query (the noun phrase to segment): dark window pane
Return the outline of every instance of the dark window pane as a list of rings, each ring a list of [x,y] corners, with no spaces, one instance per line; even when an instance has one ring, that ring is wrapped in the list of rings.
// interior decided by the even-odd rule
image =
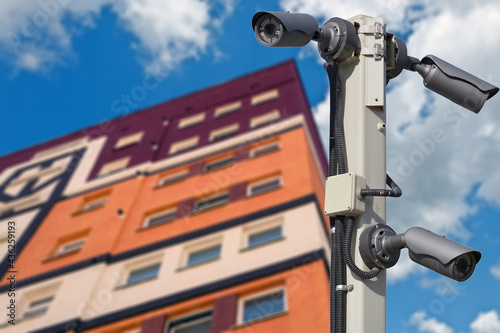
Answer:
[[[204,170],[205,172],[209,172],[226,167],[232,165],[234,161],[234,158],[232,157],[227,159],[216,161],[217,162],[208,163],[205,165]]]
[[[248,247],[251,247],[266,243],[278,239],[282,237],[282,231],[281,226],[279,226],[274,228],[253,234],[249,235]]]
[[[257,185],[251,187],[251,195],[255,195],[263,193],[280,187],[280,180],[281,179],[277,178],[261,184]]]
[[[277,143],[262,147],[257,147],[253,152],[253,157],[257,157],[279,150],[279,146],[278,143]]]
[[[207,209],[222,205],[227,203],[229,199],[229,195],[227,194],[226,194],[214,197],[204,200],[198,202],[196,208],[197,211],[200,212]]]
[[[161,180],[159,185],[160,187],[170,185],[183,180],[187,178],[188,173],[186,172],[182,172],[184,173],[181,173],[166,177]]]
[[[211,324],[211,317],[205,317],[196,319],[183,321],[177,324],[173,324],[170,328],[168,332],[171,333],[209,333]]]
[[[43,314],[45,314],[48,310],[48,306],[44,306],[46,307],[40,307],[40,308],[29,311],[28,311],[24,314],[24,318],[28,318],[37,316]]]
[[[221,133],[220,133],[216,135],[212,138],[212,141],[218,141],[226,138],[236,134],[238,133],[238,128],[234,128],[236,129],[229,131]]]
[[[163,214],[150,218],[148,221],[148,226],[153,226],[168,222],[174,220],[176,217],[177,211],[173,211]]]
[[[131,284],[135,283],[156,277],[158,274],[160,265],[159,263],[153,265],[138,269],[131,271],[127,281],[127,284]]]
[[[188,264],[188,266],[196,264],[210,260],[218,258],[220,254],[221,247],[220,244],[215,246],[201,250],[192,252],[189,255],[187,266]]]
[[[285,311],[284,310],[284,299],[283,290],[277,292],[246,301],[244,303],[244,308],[243,321],[246,322],[252,321],[278,313]]]

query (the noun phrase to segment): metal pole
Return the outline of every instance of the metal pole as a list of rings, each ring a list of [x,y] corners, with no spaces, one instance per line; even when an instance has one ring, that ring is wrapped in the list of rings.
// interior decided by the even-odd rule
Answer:
[[[357,51],[360,55],[346,60],[340,64],[339,76],[340,88],[338,97],[340,117],[343,121],[348,171],[366,178],[366,189],[382,189],[386,187],[386,152],[385,119],[386,66],[385,51],[386,47],[385,34],[385,23],[383,19],[359,15],[348,20],[358,28]],[[353,290],[347,294],[347,333],[386,332],[386,274],[384,269],[375,278],[368,280],[362,279],[347,270],[347,285],[353,285]],[[365,197],[365,211],[356,218],[351,250],[354,261],[359,268],[369,271],[359,254],[359,235],[367,227],[380,223],[385,224],[386,214],[386,197]]]

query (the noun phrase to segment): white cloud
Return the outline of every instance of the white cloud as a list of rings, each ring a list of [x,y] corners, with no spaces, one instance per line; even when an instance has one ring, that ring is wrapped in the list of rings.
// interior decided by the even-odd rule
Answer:
[[[500,263],[496,265],[491,267],[490,269],[490,273],[497,279],[500,280]]]
[[[410,319],[410,324],[411,324],[417,327],[418,332],[425,333],[454,333],[453,329],[444,323],[440,322],[435,318],[428,318],[424,312],[419,311],[413,314]]]
[[[46,71],[55,65],[64,63],[73,57],[71,46],[75,34],[95,26],[95,19],[106,6],[116,13],[118,19],[128,31],[136,37],[135,48],[139,53],[145,67],[154,63],[165,69],[172,69],[187,58],[196,58],[206,52],[210,41],[210,33],[216,30],[233,10],[233,0],[206,1],[202,0],[169,1],[153,0],[92,0],[88,1],[54,0],[45,0],[24,2],[11,0],[0,3],[0,37],[0,48],[4,58],[16,68],[33,72]]]
[[[492,310],[488,312],[481,312],[478,316],[470,325],[471,333],[495,333],[500,332],[500,319],[498,314],[496,310]]]
[[[387,209],[388,223],[398,232],[403,232],[410,227],[418,225],[464,242],[471,236],[465,221],[479,209],[466,199],[472,195],[500,206],[500,198],[496,195],[500,182],[500,173],[496,172],[500,155],[500,136],[495,129],[500,128],[500,119],[497,115],[500,104],[500,97],[496,96],[487,102],[480,114],[476,115],[431,92],[423,86],[421,77],[417,73],[404,72],[390,84],[391,89],[387,96],[387,172],[403,189],[403,197],[396,199],[388,198]],[[500,30],[500,3],[493,0],[478,2],[470,0],[419,1],[411,0],[395,1],[396,5],[377,0],[368,4],[363,1],[333,2],[314,0],[281,0],[281,8],[299,12],[307,12],[319,17],[327,18],[331,16],[348,17],[362,12],[372,16],[388,14],[388,31],[403,30],[411,33],[406,41],[410,55],[420,58],[427,54],[434,54],[500,87],[500,69],[497,65],[500,48],[500,41],[494,32]],[[315,117],[323,139],[327,139],[329,106],[328,94],[324,101],[314,107]],[[418,267],[407,262],[402,268],[401,262],[389,271],[388,277],[391,282],[402,280]],[[416,16],[416,20],[409,20],[410,15]],[[481,25],[480,31],[475,29]]]

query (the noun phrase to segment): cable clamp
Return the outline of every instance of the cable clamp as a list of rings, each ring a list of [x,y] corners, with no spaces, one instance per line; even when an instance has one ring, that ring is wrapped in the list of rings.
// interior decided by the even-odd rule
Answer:
[[[358,34],[373,34],[375,38],[382,38],[385,34],[385,26],[378,22],[375,22],[374,25],[364,25],[359,27],[358,30]]]
[[[337,291],[344,291],[349,292],[353,291],[354,287],[353,285],[337,285],[335,289]]]
[[[374,47],[362,47],[361,50],[361,55],[369,56],[373,56],[375,60],[380,60],[385,56],[385,52],[383,49],[381,44],[375,44]]]

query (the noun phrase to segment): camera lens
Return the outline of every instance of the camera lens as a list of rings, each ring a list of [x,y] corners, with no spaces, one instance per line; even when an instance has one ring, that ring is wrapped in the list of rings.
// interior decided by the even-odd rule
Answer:
[[[275,35],[276,31],[276,26],[273,24],[269,24],[265,26],[263,30],[264,30],[265,35],[269,37],[273,37]]]
[[[475,262],[473,254],[469,253],[465,253],[457,258],[455,261],[454,269],[453,269],[455,277],[456,280],[460,281],[464,281],[469,278],[472,274],[474,270],[475,264]]]
[[[283,32],[283,28],[282,24],[278,19],[271,15],[264,15],[257,21],[256,26],[257,28],[255,32],[258,39],[265,44],[270,45],[274,45],[281,39]]]

